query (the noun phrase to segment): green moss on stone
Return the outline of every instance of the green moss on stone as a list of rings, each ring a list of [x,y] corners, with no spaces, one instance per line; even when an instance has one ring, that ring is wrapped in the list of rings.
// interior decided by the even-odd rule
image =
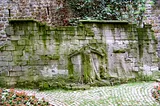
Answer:
[[[148,33],[147,28],[137,28],[138,36],[138,40],[139,54],[139,58],[142,58],[143,56],[143,52],[144,46],[143,42],[144,40],[148,40],[148,38],[147,31]]]
[[[44,25],[45,26],[40,26],[40,32],[42,37],[43,45],[44,43],[44,48],[46,48],[46,41],[47,37],[46,30],[46,26]]]
[[[42,37],[43,42],[44,46],[45,49],[46,47],[46,38],[47,38],[46,34],[43,34]]]
[[[50,55],[47,57],[51,60],[57,60],[61,57],[58,55]]]
[[[77,29],[77,34],[78,36],[82,36],[86,34],[85,33],[84,26],[78,26]]]
[[[85,28],[86,35],[89,36],[94,36],[94,32],[90,29],[92,28]]]
[[[55,28],[57,29],[55,30],[60,31],[73,31],[74,33],[75,29],[75,26],[66,26],[68,27],[64,26],[60,26]]]
[[[68,67],[69,77],[72,78],[73,78],[74,73],[74,69],[70,56],[68,59]]]
[[[154,32],[151,32],[152,36],[151,34],[152,38],[152,41],[153,39],[155,43],[158,44],[158,38],[157,40],[154,34]],[[155,46],[156,46],[156,45],[155,44]]]
[[[40,56],[42,60],[57,60],[61,57],[58,55],[42,55]]]
[[[81,53],[81,57],[83,65],[83,69],[84,83],[92,82],[91,81],[91,76],[92,68],[90,59],[90,55],[83,52]]]
[[[0,51],[3,51],[7,45],[8,44],[3,44],[5,45],[0,46]]]
[[[54,38],[56,42],[61,42],[62,40],[62,34],[64,34],[60,31],[55,31],[55,35],[53,35],[53,39]]]
[[[125,53],[127,51],[123,49],[118,49],[120,50],[113,50],[113,53]]]

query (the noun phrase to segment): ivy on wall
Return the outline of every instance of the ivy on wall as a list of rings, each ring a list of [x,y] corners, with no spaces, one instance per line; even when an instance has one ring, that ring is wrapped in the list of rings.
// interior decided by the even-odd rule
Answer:
[[[78,19],[95,20],[127,20],[131,22],[135,22],[139,24],[142,20],[143,16],[143,14],[145,11],[145,4],[146,0],[67,0],[67,2],[71,9],[73,14],[74,14],[74,18]]]

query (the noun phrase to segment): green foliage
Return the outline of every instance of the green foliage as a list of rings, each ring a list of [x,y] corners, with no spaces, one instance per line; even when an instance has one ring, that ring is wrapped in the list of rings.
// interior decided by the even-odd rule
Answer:
[[[145,12],[145,4],[146,0],[111,0],[68,0],[68,2],[67,2],[72,10],[72,11],[74,15],[75,19],[80,19],[91,20],[95,19],[100,20],[126,20],[134,22],[136,22],[141,23],[138,21],[142,21],[144,10]],[[73,20],[71,21],[73,25]],[[77,20],[76,21],[77,23]]]
[[[106,80],[102,81],[95,80],[94,82],[90,84],[90,86],[97,87],[106,86],[110,86],[111,85],[109,81]]]
[[[67,86],[67,84],[72,83],[78,83],[78,77],[69,78],[68,76],[62,76],[58,75],[60,76],[55,76],[51,78],[43,78],[41,77],[37,78],[37,80],[32,79],[34,78],[30,78],[30,80],[24,79],[24,80],[22,79],[17,81],[17,85],[16,83],[15,87],[20,88],[36,89],[43,90],[50,90],[60,88],[65,89],[69,89],[65,86]]]
[[[146,75],[141,72],[140,72],[137,77],[136,80],[137,81],[153,81],[154,80],[154,76],[152,75]]]

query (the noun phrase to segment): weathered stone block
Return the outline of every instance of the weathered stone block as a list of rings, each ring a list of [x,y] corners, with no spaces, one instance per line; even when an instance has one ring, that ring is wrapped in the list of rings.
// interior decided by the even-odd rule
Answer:
[[[13,45],[5,47],[5,50],[9,51],[7,50],[11,51],[15,50],[15,46]]]
[[[5,56],[0,56],[0,61],[3,61],[3,57]]]
[[[91,39],[93,40],[89,40],[89,43],[97,43],[97,40],[95,39]]]
[[[11,61],[9,62],[8,63],[9,68],[13,67],[11,66],[16,66],[15,62]]]
[[[22,66],[22,71],[28,71],[30,67],[31,66]]]
[[[21,39],[20,36],[11,36],[10,39],[13,40],[20,40]]]
[[[7,27],[6,27],[5,31],[8,36],[10,36],[14,35],[14,31],[13,27],[9,26]],[[1,24],[0,26],[1,28]],[[4,26],[3,25],[3,27],[4,27]]]
[[[24,30],[19,30],[15,32],[14,35],[17,36],[23,36],[27,33],[24,32]]]
[[[8,66],[8,62],[0,61],[0,66]]]
[[[138,52],[137,54],[136,49],[131,49],[128,54],[128,57],[131,58],[136,58],[138,56]]]
[[[87,41],[89,39],[93,39],[93,37],[90,37],[86,36]]]
[[[76,33],[74,33],[78,36],[84,36],[85,34],[84,27],[78,27]]]
[[[20,66],[27,65],[28,63],[29,62],[24,60],[20,59],[22,60],[18,59],[20,60],[16,59],[14,60],[13,60],[15,65]]]
[[[79,55],[77,56],[75,56],[71,58],[71,60],[72,64],[77,65],[81,65],[82,64],[81,61],[81,56]]]
[[[22,56],[23,55],[23,51],[14,51],[12,52],[13,54],[11,55],[16,56]]]
[[[6,72],[4,73],[8,72],[8,66],[0,66],[0,73],[3,72],[1,73]]]
[[[155,53],[156,50],[154,49],[153,45],[150,44],[148,48],[148,53]]]
[[[94,40],[95,39],[99,40],[103,38],[100,36],[94,36]]]
[[[7,55],[9,56],[4,56],[3,59],[3,61],[8,61],[8,62],[13,60],[11,55]]]
[[[22,47],[22,51],[23,50],[28,53],[33,53],[33,46],[24,46],[26,47]],[[22,46],[17,46],[20,47]]]
[[[27,39],[22,39],[24,40],[19,40],[18,43],[18,45],[23,46],[31,45],[31,42]]]
[[[6,56],[10,55],[10,57],[12,52],[10,51],[3,51],[1,52],[0,50],[0,56]]]
[[[41,35],[40,34],[39,39],[44,41],[47,40],[51,40],[51,37],[47,35]]]
[[[65,31],[65,34],[69,36],[75,36],[76,35],[74,31]]]
[[[11,77],[22,76],[23,74],[23,72],[21,71],[9,71],[9,76]]]
[[[12,71],[22,71],[22,67],[20,66],[13,66],[12,69]]]
[[[157,55],[155,54],[151,54],[152,62],[154,63],[158,63],[159,61],[159,59]]]

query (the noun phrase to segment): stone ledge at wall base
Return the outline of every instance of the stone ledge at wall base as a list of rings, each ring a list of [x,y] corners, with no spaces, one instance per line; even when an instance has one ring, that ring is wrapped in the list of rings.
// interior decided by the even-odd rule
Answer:
[[[8,77],[12,77],[17,75],[17,77],[24,77],[20,75],[29,72],[34,71],[32,75],[28,74],[31,76],[36,76],[37,74],[47,78],[55,76],[62,75],[66,76],[66,78],[75,79],[81,84],[86,83],[91,83],[97,80],[103,83],[103,79],[107,79],[107,81],[110,81],[110,78],[114,79],[127,78],[124,80],[134,79],[138,77],[137,73],[143,69],[144,74],[145,73],[154,71],[152,69],[158,66],[157,62],[158,58],[156,54],[156,40],[150,26],[145,24],[144,28],[137,28],[137,26],[129,23],[125,21],[120,21],[112,20],[114,21],[85,20],[80,20],[80,24],[76,26],[67,26],[52,27],[34,20],[26,19],[23,20],[11,19],[8,28],[6,28],[6,32],[10,39],[7,43],[7,46],[3,47],[0,52],[0,70],[3,71],[5,66],[8,70],[13,71]],[[43,84],[47,87],[47,83]],[[119,83],[117,80],[115,83]],[[9,55],[12,57],[7,57]]]
[[[7,81],[6,81],[9,86],[2,86],[4,87],[11,88],[9,87],[20,88],[26,88],[30,89],[47,90],[57,89],[74,90],[86,90],[91,88],[89,87],[95,87],[108,86],[112,86],[122,84],[133,82],[142,81],[153,81],[152,76],[144,76],[139,74],[138,78],[129,78],[131,79],[125,78],[113,78],[113,77],[101,80],[94,80],[94,82],[85,84],[80,83],[77,79],[71,79],[66,76],[57,76],[50,78],[43,77],[38,75],[34,76],[27,76],[25,75],[18,78],[16,82],[15,79],[11,80],[13,78],[6,77],[7,79]],[[3,79],[3,83],[4,85],[4,81]],[[28,74],[30,74],[29,72]]]

